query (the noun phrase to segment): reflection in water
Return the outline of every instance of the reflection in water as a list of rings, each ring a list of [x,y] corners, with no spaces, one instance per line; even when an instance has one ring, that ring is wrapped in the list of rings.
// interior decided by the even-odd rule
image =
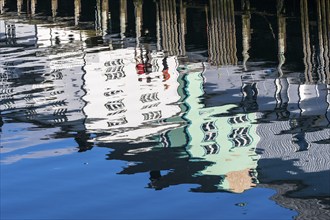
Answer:
[[[57,15],[58,5],[58,0],[51,0],[51,4],[52,16],[54,20]]]
[[[246,65],[249,58],[250,57],[248,52],[250,48],[251,38],[251,25],[250,21],[251,17],[250,6],[250,1],[248,0],[244,0],[246,1],[242,1],[242,12],[243,10],[242,19],[242,36],[243,40],[242,45],[243,49],[242,50],[242,54],[243,58],[242,63],[245,71],[247,70],[247,66]]]
[[[329,195],[328,182],[322,179],[329,178],[329,124],[330,120],[329,71],[329,27],[329,1],[321,0],[310,2],[303,0],[288,1],[282,0],[271,1],[270,5],[262,9],[253,1],[215,0],[193,2],[180,0],[144,1],[113,1],[105,0],[87,1],[73,0],[72,19],[58,16],[61,5],[57,0],[51,0],[48,5],[44,2],[33,0],[26,4],[23,0],[9,1],[0,0],[1,15],[0,19],[1,133],[1,163],[11,164],[27,158],[32,159],[64,155],[89,150],[95,146],[112,148],[106,159],[128,161],[128,165],[121,170],[120,174],[149,173],[148,188],[161,189],[180,184],[198,184],[192,191],[205,192],[227,191],[241,193],[262,183],[267,187],[279,188],[274,182],[281,181],[287,184],[297,184],[298,188],[286,190],[284,198],[290,197],[290,202],[298,201],[295,207],[303,216],[311,216],[302,207],[316,200],[324,203]],[[68,137],[74,137],[78,150],[73,146],[40,150],[35,147],[45,143],[59,142]],[[47,25],[38,20],[43,7],[49,11],[54,21]],[[14,4],[18,16],[32,15],[34,20],[29,21],[16,20],[11,17]],[[87,21],[84,14],[86,9],[95,8],[95,19]],[[284,206],[292,208],[281,196],[277,201]],[[21,127],[20,136],[9,126]],[[30,128],[23,122],[35,124],[38,129]],[[272,54],[269,58],[260,57],[259,53]],[[26,148],[31,149],[30,153],[18,153]],[[300,204],[301,198],[314,198]],[[321,206],[313,206],[318,212]],[[271,45],[274,50],[266,51]]]
[[[232,0],[216,1],[218,0],[210,0],[209,4],[210,12],[210,18],[208,18],[208,33],[209,49],[208,47],[209,55],[209,60],[212,65],[234,65],[237,63],[236,50],[235,24],[234,9],[234,1]]]
[[[76,25],[80,24],[79,23],[79,21],[81,10],[81,4],[80,0],[75,0],[74,3],[75,11],[74,9],[75,24]]]
[[[284,0],[277,0],[277,4],[278,30],[278,57],[279,61],[278,70],[280,75],[283,75],[282,68],[285,62],[285,57],[286,41],[285,43],[286,35],[286,19],[284,15],[285,11],[284,2]]]

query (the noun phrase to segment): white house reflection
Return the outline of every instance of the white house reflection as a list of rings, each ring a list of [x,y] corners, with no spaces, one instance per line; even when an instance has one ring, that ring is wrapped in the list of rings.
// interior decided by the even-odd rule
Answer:
[[[85,58],[87,64],[85,68],[86,73],[84,77],[85,83],[84,89],[88,93],[83,97],[87,103],[84,109],[86,116],[86,128],[91,131],[98,133],[110,133],[95,140],[104,142],[137,140],[181,125],[177,123],[168,123],[164,120],[180,114],[181,110],[178,104],[175,104],[180,98],[177,92],[179,84],[177,81],[178,75],[176,57],[165,57],[161,54],[156,53],[148,54],[148,62],[136,62],[136,53],[149,53],[145,50],[137,51],[138,49],[130,48],[108,52],[108,51],[92,54],[87,54]],[[116,59],[108,59],[113,56]]]

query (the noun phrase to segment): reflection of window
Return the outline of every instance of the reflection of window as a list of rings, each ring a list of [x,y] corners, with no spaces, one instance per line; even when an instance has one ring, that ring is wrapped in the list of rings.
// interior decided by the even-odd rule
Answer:
[[[217,143],[212,143],[214,144],[204,145],[202,146],[204,150],[206,155],[213,154],[217,154],[219,153],[220,147]]]
[[[25,112],[25,113],[27,117],[30,116],[28,117],[35,116],[38,114],[35,109],[27,109]]]
[[[114,91],[109,91],[104,93],[104,96],[108,96],[107,97],[115,95],[120,93],[124,93],[123,92],[122,90],[112,90]]]
[[[67,109],[56,109],[53,114],[55,116],[65,115],[65,114],[67,111]]]
[[[245,115],[241,116],[240,116],[229,118],[228,122],[231,124],[236,124],[241,123],[248,122],[247,116]]]
[[[67,117],[60,117],[62,118],[57,118],[53,120],[53,123],[58,124],[63,123],[68,121]]]
[[[142,103],[155,101],[159,101],[158,94],[159,93],[150,93],[148,94],[143,94],[140,99],[140,100]]]
[[[108,81],[109,80],[115,80],[120,79],[126,77],[125,73],[121,72],[117,72],[113,73],[107,73],[105,74],[107,78],[106,80]]]
[[[107,73],[111,73],[124,72],[123,70],[124,66],[111,66],[113,67],[108,67],[106,71]]]
[[[104,63],[104,66],[108,67],[111,66],[120,66],[124,65],[123,60],[124,59],[115,59],[117,60],[108,61]]]
[[[49,93],[51,94],[49,95],[54,96],[59,95],[65,93],[63,90],[56,90]]]
[[[67,106],[67,102],[66,104],[65,100],[60,100],[62,101],[55,101],[51,103],[52,107],[54,107]]]
[[[150,120],[160,119],[162,116],[161,111],[151,111],[153,112],[144,113],[142,114],[144,118],[145,121]]]
[[[107,78],[107,80],[113,80],[120,79],[126,77],[126,76],[123,70],[123,66],[120,66],[116,67],[110,67],[107,69],[105,74]]]
[[[209,121],[211,122],[206,122],[202,124],[202,130],[206,132],[209,131],[214,130],[216,129],[215,122],[216,121]]]
[[[123,109],[125,106],[123,102],[121,101],[123,100],[119,100],[115,101],[109,101],[109,102],[105,104],[105,107],[110,111],[117,111]]]
[[[121,109],[123,110],[120,110],[108,113],[107,116],[111,116],[116,115],[123,113],[124,113],[128,110],[125,109]]]
[[[162,103],[161,102],[157,102],[157,103],[143,106],[142,109],[153,108],[158,106]]]
[[[11,100],[7,100],[9,99],[6,100],[1,103],[3,103],[2,105],[3,107],[2,106],[3,110],[9,109],[12,109],[15,103]]]
[[[125,117],[123,117],[121,118],[112,120],[112,121],[107,122],[109,128],[110,127],[121,125],[128,123]]]
[[[252,142],[252,138],[248,135],[249,127],[241,127],[239,128],[233,129],[229,137],[232,141],[234,143],[234,147],[241,147],[250,145]]]
[[[217,132],[208,132],[204,134],[204,139],[203,140],[204,142],[213,141],[215,140],[217,136]]]
[[[61,71],[59,70],[55,70],[51,73],[52,79],[53,80],[59,80],[63,78],[63,75]]]

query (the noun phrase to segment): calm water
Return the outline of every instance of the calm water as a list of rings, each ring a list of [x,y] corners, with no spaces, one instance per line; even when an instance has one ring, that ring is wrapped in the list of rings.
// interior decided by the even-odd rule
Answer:
[[[0,108],[1,186],[0,219],[294,219],[330,219],[330,67],[330,2],[326,0],[268,0],[210,0],[206,1],[164,0],[155,1],[99,0],[82,1],[78,0],[0,0]]]

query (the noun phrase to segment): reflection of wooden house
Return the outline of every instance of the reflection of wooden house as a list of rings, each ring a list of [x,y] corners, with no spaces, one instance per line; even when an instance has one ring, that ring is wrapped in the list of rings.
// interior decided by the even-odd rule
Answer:
[[[166,60],[168,67],[169,78],[165,80],[163,70],[164,57],[156,54],[151,54],[151,72],[143,74],[137,74],[135,56],[135,50],[130,48],[113,51],[100,52],[96,54],[87,54],[86,61],[85,89],[87,93],[84,99],[87,103],[84,111],[87,116],[86,126],[88,130],[104,132],[109,132],[107,136],[98,138],[98,140],[107,141],[118,141],[122,140],[129,141],[136,141],[141,138],[157,133],[165,129],[173,128],[178,125],[169,124],[162,121],[180,113],[180,109],[176,102],[181,98],[177,93],[178,84],[177,80],[178,74],[176,70],[177,65],[177,61],[175,57],[167,57]]]
[[[190,107],[184,117],[189,121],[187,132],[189,135],[189,143],[187,149],[192,158],[200,158],[207,161],[211,161],[214,163],[207,167],[196,175],[216,175],[224,177],[222,182],[218,184],[219,189],[235,192],[241,192],[254,186],[255,182],[254,177],[258,159],[255,149],[258,142],[259,138],[256,134],[256,125],[253,123],[255,119],[255,113],[230,115],[228,111],[235,106],[230,104],[214,107],[205,107],[201,102],[200,97],[204,94],[203,90],[204,76],[200,73],[189,73],[186,78],[188,85],[186,89],[188,95],[185,101]]]

